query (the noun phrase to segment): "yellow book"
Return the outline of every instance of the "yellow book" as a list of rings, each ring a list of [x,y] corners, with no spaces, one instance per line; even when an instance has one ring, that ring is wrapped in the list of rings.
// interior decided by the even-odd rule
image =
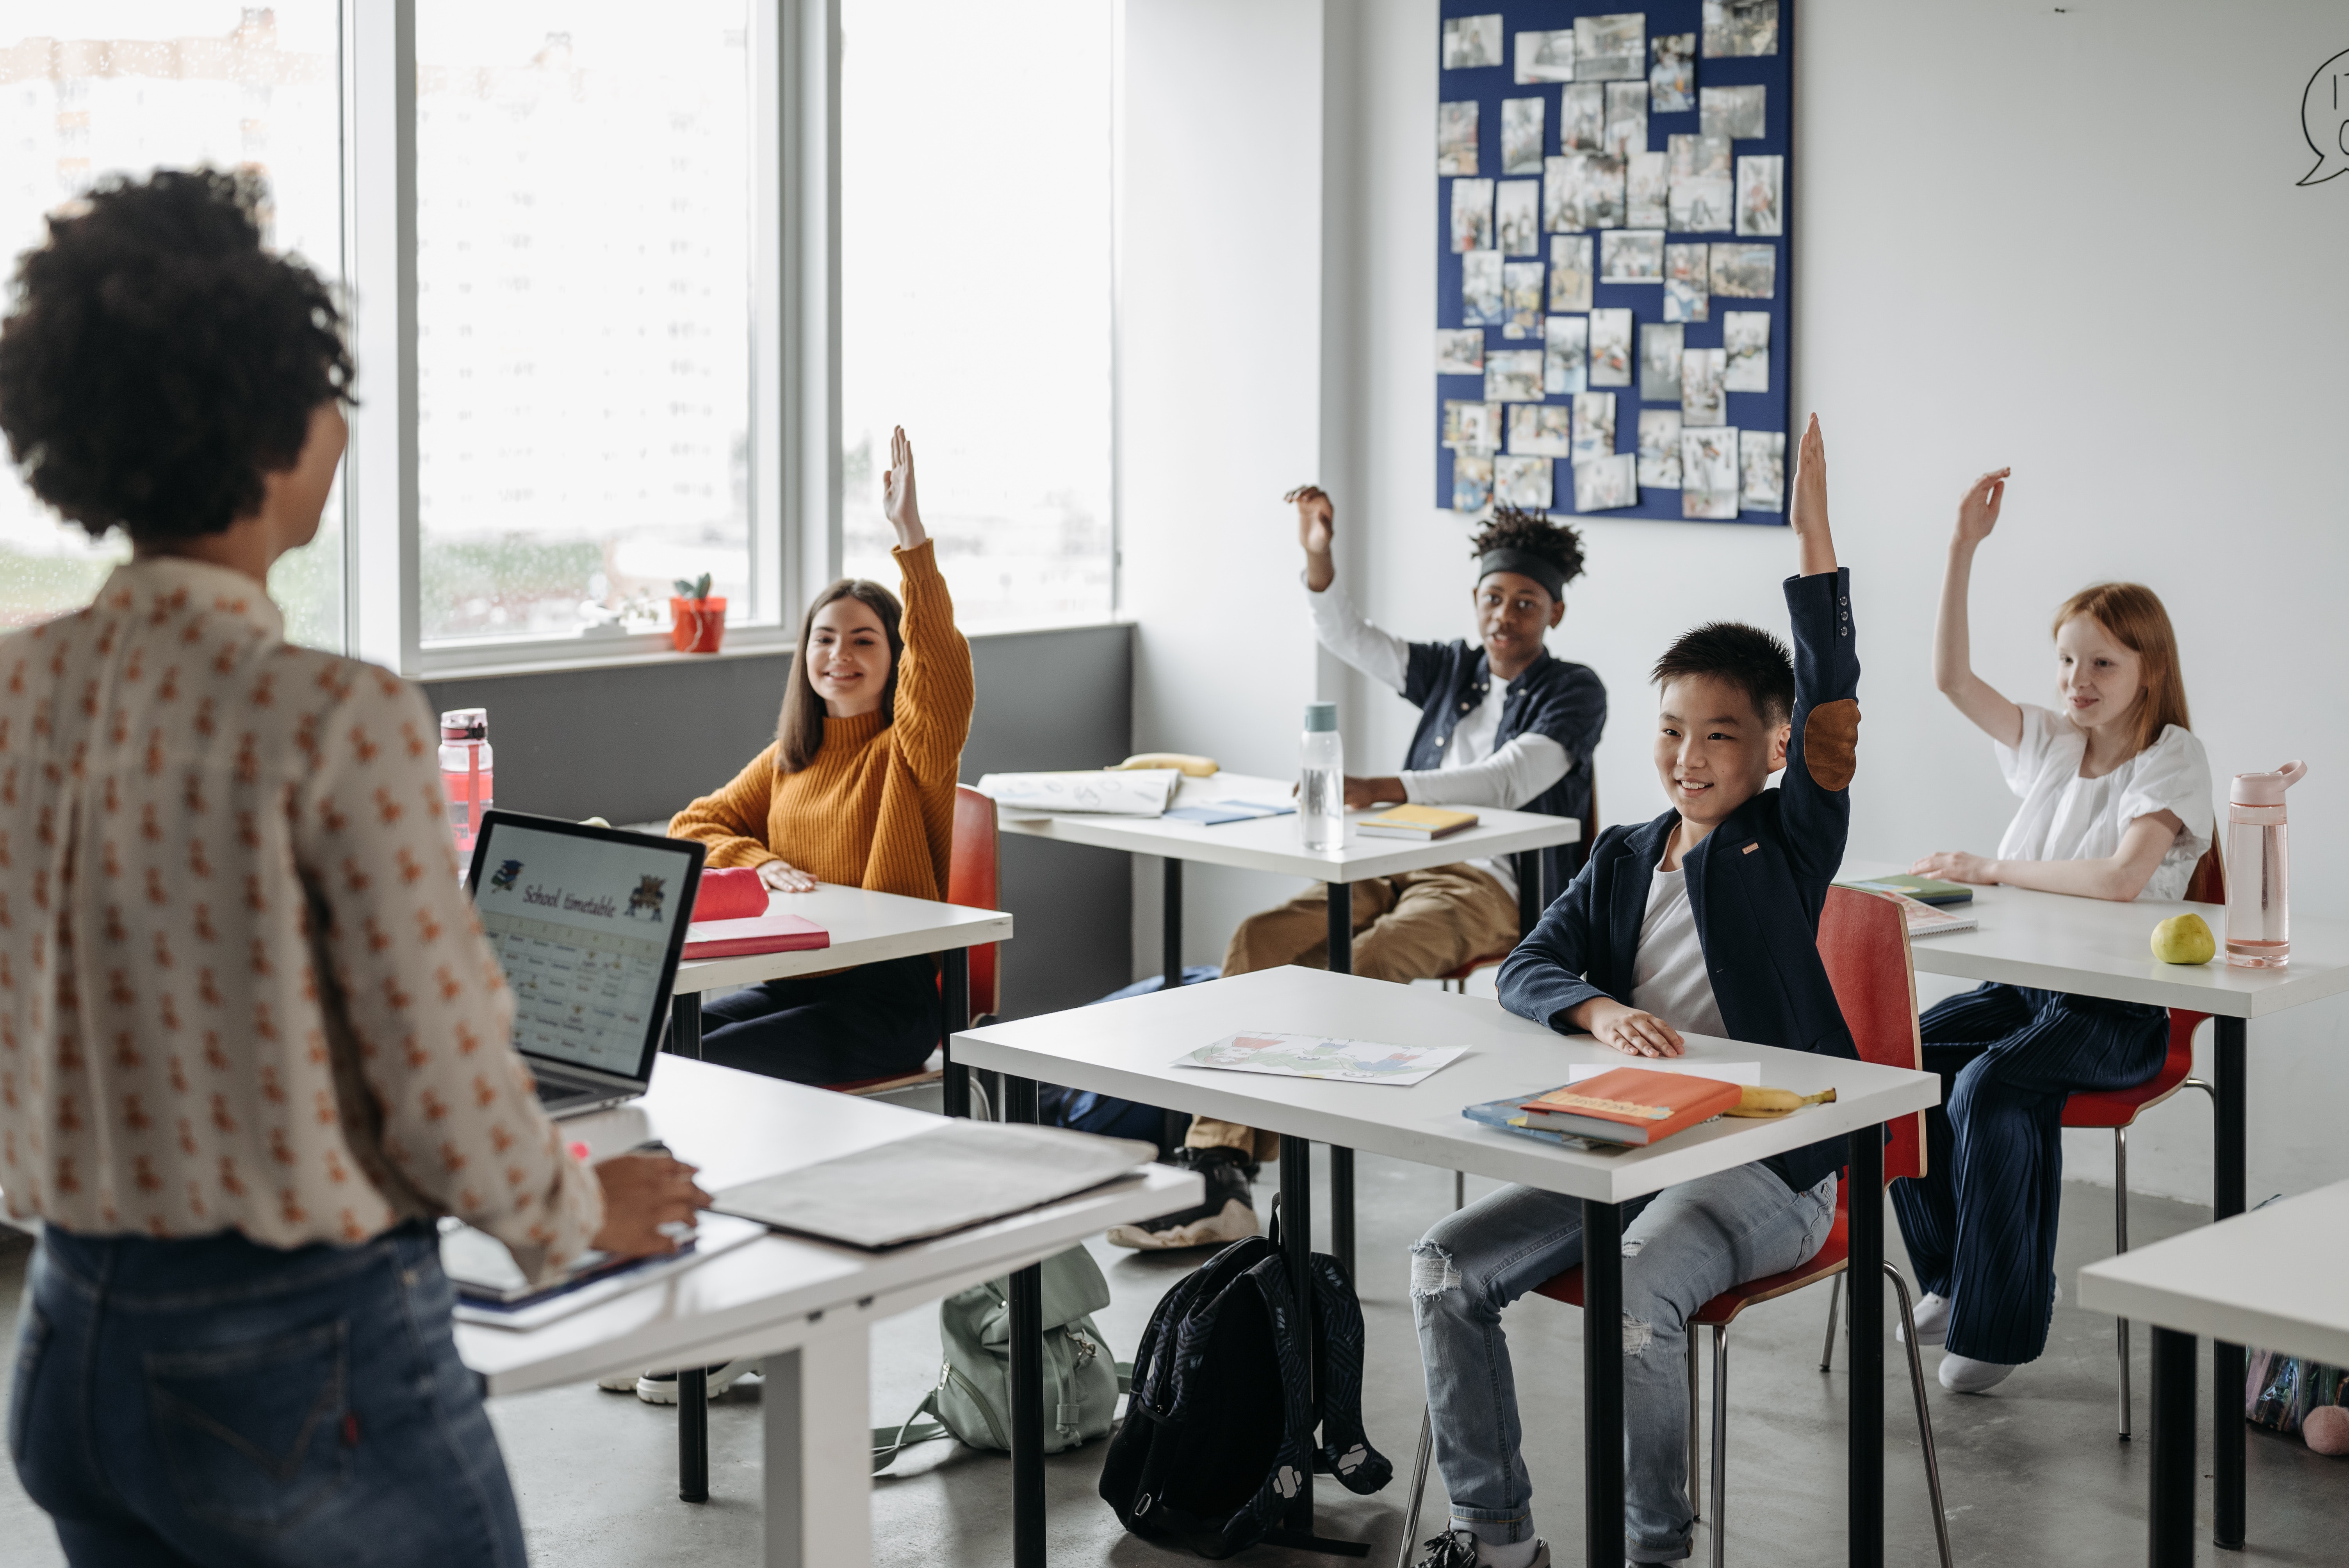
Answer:
[[[1479,820],[1475,812],[1408,803],[1361,820],[1356,826],[1366,835],[1401,838],[1424,841],[1442,838],[1476,825]]]

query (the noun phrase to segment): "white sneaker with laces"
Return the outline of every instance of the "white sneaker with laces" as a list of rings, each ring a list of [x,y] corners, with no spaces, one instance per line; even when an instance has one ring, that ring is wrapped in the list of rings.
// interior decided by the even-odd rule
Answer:
[[[1953,1353],[1947,1353],[1939,1367],[1939,1380],[1944,1388],[1957,1393],[1976,1394],[1984,1392],[2006,1379],[2015,1369],[2014,1366],[1974,1359]]]
[[[1935,1293],[1926,1293],[1915,1303],[1912,1312],[1919,1346],[1938,1346],[1943,1344],[1951,1309],[1950,1301]],[[1905,1327],[1895,1324],[1896,1341],[1906,1343]]]
[[[678,1402],[677,1373],[647,1372],[632,1385],[637,1398],[647,1404],[671,1406]],[[740,1358],[707,1370],[707,1398],[713,1400],[744,1376],[762,1373],[761,1364],[757,1358]]]

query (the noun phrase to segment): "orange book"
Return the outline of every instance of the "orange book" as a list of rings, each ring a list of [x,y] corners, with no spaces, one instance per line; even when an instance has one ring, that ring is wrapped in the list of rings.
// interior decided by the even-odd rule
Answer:
[[[1743,1092],[1739,1085],[1705,1078],[1625,1067],[1568,1087],[1562,1087],[1520,1105],[1526,1126],[1613,1143],[1649,1146],[1739,1105]]]

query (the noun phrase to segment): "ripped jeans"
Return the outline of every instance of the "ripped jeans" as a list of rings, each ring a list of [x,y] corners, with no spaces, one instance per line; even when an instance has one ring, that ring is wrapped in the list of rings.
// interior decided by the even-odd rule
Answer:
[[[1692,1181],[1624,1204],[1623,1265],[1626,1544],[1634,1562],[1670,1563],[1688,1556],[1693,1516],[1687,1496],[1686,1315],[1731,1285],[1797,1266],[1824,1246],[1834,1220],[1837,1177],[1798,1194],[1770,1171],[1755,1163]],[[1510,1302],[1582,1260],[1580,1201],[1529,1187],[1509,1185],[1439,1222],[1413,1250],[1412,1292],[1432,1415],[1435,1457],[1455,1519],[1496,1545],[1534,1539],[1530,1480],[1521,1452],[1521,1424],[1500,1313]]]

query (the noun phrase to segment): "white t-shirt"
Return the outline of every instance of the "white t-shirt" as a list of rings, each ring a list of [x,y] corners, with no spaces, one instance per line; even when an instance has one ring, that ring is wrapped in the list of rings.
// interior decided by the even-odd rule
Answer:
[[[1634,963],[1630,1006],[1657,1016],[1679,1032],[1723,1037],[1727,1033],[1716,1003],[1686,889],[1684,867],[1672,871],[1654,870]]]
[[[2017,747],[1994,746],[2007,784],[2023,802],[2002,840],[1997,858],[2029,860],[2104,859],[2117,853],[2124,832],[2136,819],[2165,809],[2178,816],[2184,828],[2137,897],[2147,900],[2181,900],[2197,862],[2210,846],[2215,825],[2212,779],[2205,749],[2199,738],[2182,726],[2168,725],[2154,743],[2110,773],[2094,779],[2079,777],[2086,739],[2080,730],[2052,710],[2023,703],[2023,732]]]

